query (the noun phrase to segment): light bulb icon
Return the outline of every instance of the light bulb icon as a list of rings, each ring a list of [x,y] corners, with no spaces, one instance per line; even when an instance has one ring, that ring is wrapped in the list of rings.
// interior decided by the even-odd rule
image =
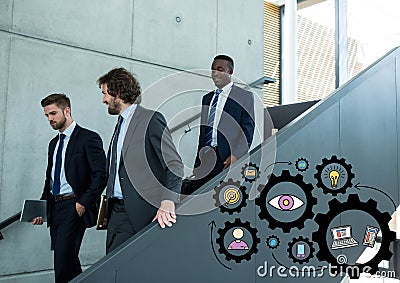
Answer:
[[[352,180],[355,176],[351,169],[352,169],[352,165],[346,163],[346,161],[344,158],[338,159],[334,154],[330,160],[326,158],[322,159],[322,164],[316,166],[317,172],[313,175],[317,180],[317,187],[322,188],[323,192],[327,194],[331,194],[335,196],[340,193],[345,193],[345,191],[353,185]]]
[[[332,170],[329,174],[329,178],[331,182],[331,186],[332,188],[336,188],[337,186],[338,181],[340,173],[338,171],[334,170]]]

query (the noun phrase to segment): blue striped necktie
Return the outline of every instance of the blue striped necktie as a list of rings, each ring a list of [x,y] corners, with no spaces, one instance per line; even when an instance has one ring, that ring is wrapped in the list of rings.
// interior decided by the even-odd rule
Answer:
[[[205,145],[207,146],[211,146],[212,138],[213,126],[215,118],[216,108],[218,101],[219,94],[222,92],[222,89],[218,89],[215,91],[215,95],[213,101],[212,101],[208,119],[208,126],[206,132]]]
[[[64,134],[60,134],[59,137],[59,143],[57,152],[56,157],[55,167],[54,174],[54,178],[52,190],[53,195],[57,196],[60,192],[60,179],[62,160],[62,154],[64,139],[67,136]]]

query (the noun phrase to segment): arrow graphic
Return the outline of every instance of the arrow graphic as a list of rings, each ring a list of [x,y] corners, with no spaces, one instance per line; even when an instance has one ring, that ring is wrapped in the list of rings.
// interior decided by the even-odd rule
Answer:
[[[360,185],[360,181],[359,183],[357,183],[354,187],[359,190],[361,189],[359,188],[367,188],[378,191],[382,193],[388,197],[392,203],[394,207],[395,211],[396,209],[397,208],[395,203],[393,199],[385,192],[379,189],[369,186]]]
[[[268,168],[276,164],[283,164],[292,165],[292,162],[290,161],[287,161],[283,162],[275,162],[269,165],[265,168],[264,172],[266,172]]]
[[[224,267],[230,270],[233,269],[229,267],[222,263],[217,256],[217,255],[214,248],[213,243],[213,228],[216,227],[215,221],[213,219],[208,225],[212,226],[211,227],[210,232],[211,230],[210,238],[211,242],[211,246],[215,257],[220,264]]]

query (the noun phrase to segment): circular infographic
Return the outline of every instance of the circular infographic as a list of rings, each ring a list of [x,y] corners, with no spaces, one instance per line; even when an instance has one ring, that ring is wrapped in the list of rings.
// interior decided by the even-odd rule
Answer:
[[[291,229],[296,227],[300,229],[304,228],[306,218],[307,219],[312,219],[314,215],[312,208],[317,203],[317,199],[312,194],[313,186],[304,182],[302,175],[298,174],[294,176],[290,175],[289,170],[283,170],[280,176],[271,175],[269,182],[265,185],[260,185],[258,189],[260,193],[259,197],[255,200],[256,205],[260,207],[259,218],[268,221],[268,227],[272,229],[281,228],[284,233],[289,233]]]
[[[337,199],[333,199],[328,203],[329,209],[326,214],[316,214],[315,221],[319,226],[317,231],[312,234],[313,241],[317,242],[320,249],[315,256],[321,261],[326,261],[330,264],[332,273],[334,274],[344,270],[352,271],[348,275],[352,278],[358,278],[360,274],[365,271],[364,268],[368,268],[368,273],[375,274],[378,270],[379,263],[383,260],[389,260],[392,255],[390,248],[390,243],[396,239],[396,233],[390,230],[388,224],[391,219],[389,212],[380,212],[377,208],[377,202],[371,198],[366,202],[362,202],[357,194],[350,194],[346,202],[341,203]],[[377,236],[380,231],[382,235],[380,246],[377,252],[374,248],[377,240]],[[355,223],[350,223],[356,213],[363,214],[356,218],[361,219]]]
[[[260,177],[260,173],[259,168],[256,164],[249,162],[251,163],[247,164],[243,167],[241,172],[242,176],[245,180],[246,181],[251,183],[255,181],[256,179]]]
[[[240,212],[242,208],[247,205],[246,200],[248,199],[248,195],[246,192],[246,187],[242,186],[240,182],[236,181],[236,183],[233,179],[229,179],[225,182],[221,182],[220,185],[215,188],[215,192],[214,196],[215,202],[216,207],[220,207],[220,211],[224,213],[232,214],[235,212]]]
[[[257,253],[258,249],[257,246],[260,242],[260,240],[257,236],[257,229],[251,226],[249,221],[243,222],[237,217],[234,222],[225,222],[225,227],[218,230],[219,237],[215,240],[219,246],[219,253],[224,254],[227,261],[234,260],[239,263],[243,260],[249,261],[253,254]]]
[[[287,251],[289,255],[289,259],[290,257],[294,263],[298,263],[302,264],[309,261],[313,256],[315,250],[312,242],[310,242],[308,238],[304,238],[301,236],[297,237],[299,238],[293,238],[291,242],[289,242]]]
[[[352,167],[349,163],[348,165],[343,157],[339,160],[334,154],[331,159],[322,158],[322,164],[316,166],[317,173],[313,176],[317,179],[317,187],[321,188],[325,194],[331,194],[335,196],[340,193],[345,193],[348,188],[352,186],[352,179],[356,176],[351,172]]]

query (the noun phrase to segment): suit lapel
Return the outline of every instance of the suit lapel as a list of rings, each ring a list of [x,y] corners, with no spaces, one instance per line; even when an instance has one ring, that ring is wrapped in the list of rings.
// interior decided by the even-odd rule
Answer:
[[[210,106],[212,98],[213,98],[214,92],[213,90],[212,92],[210,92],[205,96],[204,103],[205,106]]]
[[[237,86],[233,85],[229,94],[226,100],[223,110],[222,115],[227,114],[231,114],[230,112],[232,108],[232,104],[235,98],[234,98],[236,91],[236,87]]]
[[[110,164],[111,160],[110,161],[111,155],[110,157],[111,153],[111,149],[112,139],[111,141],[108,148],[106,163],[106,173],[108,178],[110,168]]]
[[[49,148],[49,155],[51,156],[51,160],[53,159],[55,148],[58,141],[58,134],[56,137],[51,140]]]
[[[53,164],[53,160],[55,148],[58,141],[58,134],[57,136],[53,138],[50,142],[49,147],[48,159],[47,176],[48,177],[50,178],[51,173]]]
[[[137,105],[137,106],[134,113],[132,117],[124,138],[122,152],[122,156],[124,156],[130,144],[130,142],[137,126],[139,123],[143,111],[143,107],[142,107],[139,105]]]
[[[69,139],[65,154],[65,158],[64,165],[65,170],[67,170],[68,166],[72,156],[72,154],[77,143],[79,138],[79,135],[78,135],[81,129],[81,127],[77,124]]]

